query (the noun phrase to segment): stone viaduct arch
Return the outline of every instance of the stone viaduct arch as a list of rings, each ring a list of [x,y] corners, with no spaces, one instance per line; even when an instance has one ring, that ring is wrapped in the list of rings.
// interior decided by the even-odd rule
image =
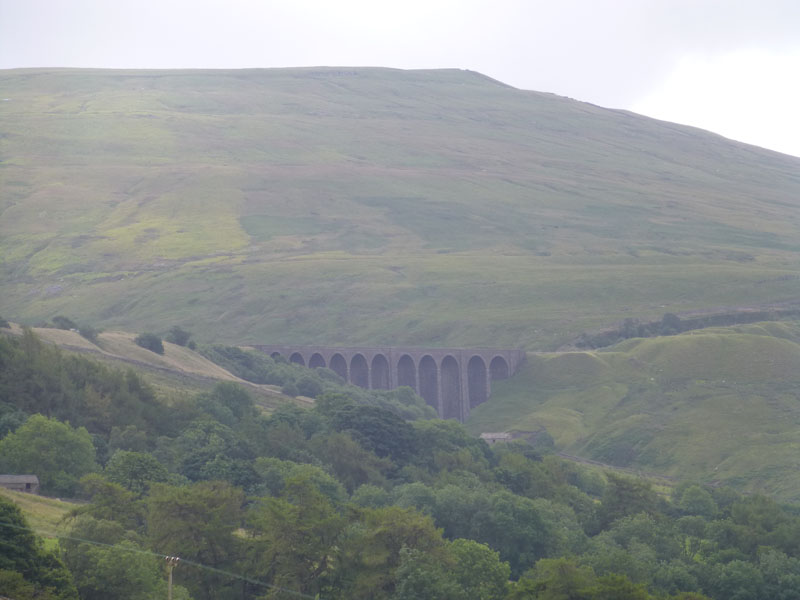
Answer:
[[[335,372],[347,382],[368,389],[394,389],[401,386],[409,386],[438,412],[441,418],[453,418],[463,422],[469,415],[470,410],[488,400],[491,393],[491,382],[513,376],[526,355],[520,350],[482,348],[472,349],[438,348],[434,349],[391,347],[357,348],[313,346],[257,345],[253,347],[275,357],[283,357],[291,362],[312,367],[326,367]]]

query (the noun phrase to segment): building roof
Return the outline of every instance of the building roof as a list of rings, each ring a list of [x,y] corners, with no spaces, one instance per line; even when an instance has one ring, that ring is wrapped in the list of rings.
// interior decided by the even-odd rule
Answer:
[[[39,483],[38,477],[35,475],[16,475],[0,474],[0,484],[5,483]]]
[[[512,439],[511,433],[501,432],[496,433],[488,432],[486,433],[481,433],[479,438],[486,440],[492,439],[499,440],[508,440]]]

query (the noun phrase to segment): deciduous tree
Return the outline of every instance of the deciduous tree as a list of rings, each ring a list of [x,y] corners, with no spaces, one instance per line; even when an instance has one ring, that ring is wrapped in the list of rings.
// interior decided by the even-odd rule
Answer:
[[[0,440],[0,471],[8,473],[27,474],[36,474],[39,479],[42,491],[49,494],[73,496],[77,490],[78,479],[85,474],[98,469],[95,459],[95,452],[91,437],[84,427],[74,429],[67,424],[39,415],[33,415],[13,433]]]

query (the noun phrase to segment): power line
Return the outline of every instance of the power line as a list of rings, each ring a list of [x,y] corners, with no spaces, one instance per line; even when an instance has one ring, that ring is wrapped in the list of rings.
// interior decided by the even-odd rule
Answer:
[[[0,520],[0,525],[21,530],[30,531],[38,535],[45,535],[49,537],[80,542],[113,549],[117,551],[142,554],[164,559],[172,558],[171,556],[147,550],[135,548],[129,548],[88,539],[54,533],[42,533],[42,530],[35,530],[28,526],[22,526]],[[321,598],[258,580],[247,576],[213,567],[187,559],[181,558],[179,563],[190,565],[199,569],[222,575],[252,584],[277,590],[299,598],[306,598],[312,600],[322,600]]]

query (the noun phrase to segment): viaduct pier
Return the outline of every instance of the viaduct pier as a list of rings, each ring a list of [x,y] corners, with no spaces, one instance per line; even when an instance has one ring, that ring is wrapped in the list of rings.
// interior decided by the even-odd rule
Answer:
[[[410,387],[438,412],[439,418],[466,420],[471,409],[488,400],[491,393],[491,382],[512,376],[526,357],[524,351],[517,349],[463,348],[347,347],[273,345],[253,345],[254,348],[276,357],[282,357],[291,362],[312,368],[325,367],[335,372],[346,381],[363,388],[388,390],[403,386]]]

